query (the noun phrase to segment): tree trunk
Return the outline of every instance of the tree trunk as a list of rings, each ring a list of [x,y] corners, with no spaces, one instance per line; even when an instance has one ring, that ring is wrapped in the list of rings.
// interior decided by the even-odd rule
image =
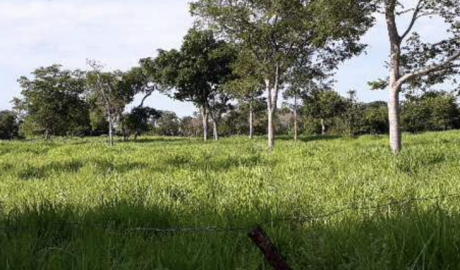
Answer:
[[[297,113],[297,96],[295,96],[294,99],[294,140],[297,141],[298,139],[298,130]]]
[[[268,123],[268,147],[270,152],[273,151],[275,143],[275,134],[274,119],[277,106],[277,102],[279,87],[279,65],[277,64],[275,68],[276,71],[274,79],[273,88],[271,86],[270,79],[265,79],[266,89],[268,96],[267,101]]]
[[[321,125],[322,129],[321,133],[322,135],[326,135],[326,128],[324,119],[321,119]]]
[[[213,137],[216,142],[219,138],[218,131],[218,127],[217,129],[218,125],[217,123],[214,119],[212,120],[213,124]]]
[[[249,139],[253,139],[254,133],[253,127],[254,119],[253,104],[251,103],[250,102],[249,119]]]
[[[391,1],[386,3],[385,13],[390,44],[390,79],[389,84],[390,90],[388,103],[390,132],[390,146],[392,151],[396,154],[400,152],[402,148],[400,123],[399,94],[401,89],[401,85],[399,81],[401,77],[400,71],[401,49],[401,44],[402,40],[397,28],[395,14],[397,1]]]
[[[294,110],[294,140],[297,141],[298,139],[298,129],[297,114],[297,110]]]
[[[401,139],[402,137],[400,123],[400,112],[399,93],[399,89],[391,88],[390,91],[389,101],[388,105],[389,113],[390,137],[390,145],[391,149],[395,154],[399,153],[402,149],[402,143]]]
[[[275,136],[273,119],[274,117],[274,110],[272,109],[268,109],[267,114],[268,112],[268,146],[270,151],[272,151],[274,147],[275,143]]]
[[[204,141],[207,141],[208,137],[208,113],[205,107],[203,105],[201,109],[202,117],[203,133],[203,137]]]
[[[109,116],[108,123],[109,121],[109,145],[112,146],[114,145],[113,134],[113,120],[112,116]]]

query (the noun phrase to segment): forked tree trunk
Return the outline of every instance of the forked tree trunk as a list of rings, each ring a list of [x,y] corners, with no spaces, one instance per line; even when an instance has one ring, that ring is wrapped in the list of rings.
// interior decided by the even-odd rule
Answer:
[[[253,105],[254,104],[250,103],[249,116],[249,139],[253,139],[254,133],[253,128],[254,118]]]
[[[386,3],[386,12],[385,12],[390,44],[390,73],[389,86],[390,88],[389,95],[388,107],[390,131],[390,145],[392,152],[396,154],[400,152],[402,148],[401,135],[399,94],[401,87],[399,81],[401,77],[400,69],[401,51],[401,45],[402,39],[398,32],[395,15],[396,1]]]

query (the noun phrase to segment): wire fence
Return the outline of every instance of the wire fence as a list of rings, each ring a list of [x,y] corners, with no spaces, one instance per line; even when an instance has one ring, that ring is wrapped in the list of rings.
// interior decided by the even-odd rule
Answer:
[[[430,197],[415,197],[394,201],[384,204],[368,207],[362,207],[350,206],[317,215],[308,215],[284,217],[262,221],[258,223],[254,223],[246,225],[231,227],[212,226],[190,227],[175,227],[167,228],[145,227],[134,227],[112,226],[107,224],[93,223],[67,222],[46,223],[47,226],[59,227],[90,228],[99,228],[107,230],[117,231],[127,233],[139,232],[161,234],[199,234],[222,233],[246,232],[259,226],[279,224],[285,222],[294,222],[301,223],[325,220],[349,211],[377,211],[383,209],[387,209],[396,206],[404,206],[411,203],[427,201],[437,201],[438,204],[441,200],[449,199],[460,198],[460,193]],[[6,233],[29,229],[36,229],[38,226],[4,226],[0,228],[0,233]]]

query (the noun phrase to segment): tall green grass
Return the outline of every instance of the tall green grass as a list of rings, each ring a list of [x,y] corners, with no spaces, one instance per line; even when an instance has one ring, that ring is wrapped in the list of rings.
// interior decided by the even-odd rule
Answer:
[[[145,138],[137,142],[119,143],[111,149],[100,139],[59,139],[52,142],[0,142],[0,269],[269,269],[258,250],[246,235],[246,227],[267,221],[263,226],[294,269],[460,269],[460,197],[446,195],[460,194],[460,131],[405,136],[406,149],[396,158],[387,149],[387,137],[364,136],[357,139],[329,137],[304,137],[298,142],[281,137],[272,156],[267,153],[264,139],[229,138],[218,142],[203,142],[193,139]],[[160,228],[202,227],[245,228],[245,229],[211,233],[160,233],[131,230],[127,228],[149,227]],[[306,217],[321,216],[344,208],[355,208],[326,218],[310,220]],[[380,206],[410,198],[440,197],[435,199]]]

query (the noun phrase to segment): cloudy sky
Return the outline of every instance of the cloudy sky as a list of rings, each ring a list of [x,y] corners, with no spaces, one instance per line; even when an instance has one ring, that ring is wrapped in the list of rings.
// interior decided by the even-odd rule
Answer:
[[[86,59],[96,59],[105,64],[107,68],[124,70],[136,64],[141,57],[155,56],[157,49],[178,48],[184,35],[192,25],[193,20],[188,11],[188,0],[0,0],[0,110],[12,108],[10,102],[12,98],[21,95],[17,80],[21,75],[28,75],[37,67],[59,63],[70,69],[77,68],[86,69]],[[379,100],[386,100],[386,92],[368,91],[367,82],[386,75],[386,71],[383,65],[389,51],[385,27],[380,21],[363,39],[370,46],[366,54],[348,61],[341,66],[336,77],[336,89],[343,94],[352,89],[357,90],[359,99],[364,101]],[[173,110],[181,116],[191,114],[195,109],[192,104],[178,102],[161,95],[156,95],[149,98],[148,105],[158,109]],[[442,35],[441,27],[438,22],[431,20],[424,20],[416,26],[428,40],[438,40]]]

